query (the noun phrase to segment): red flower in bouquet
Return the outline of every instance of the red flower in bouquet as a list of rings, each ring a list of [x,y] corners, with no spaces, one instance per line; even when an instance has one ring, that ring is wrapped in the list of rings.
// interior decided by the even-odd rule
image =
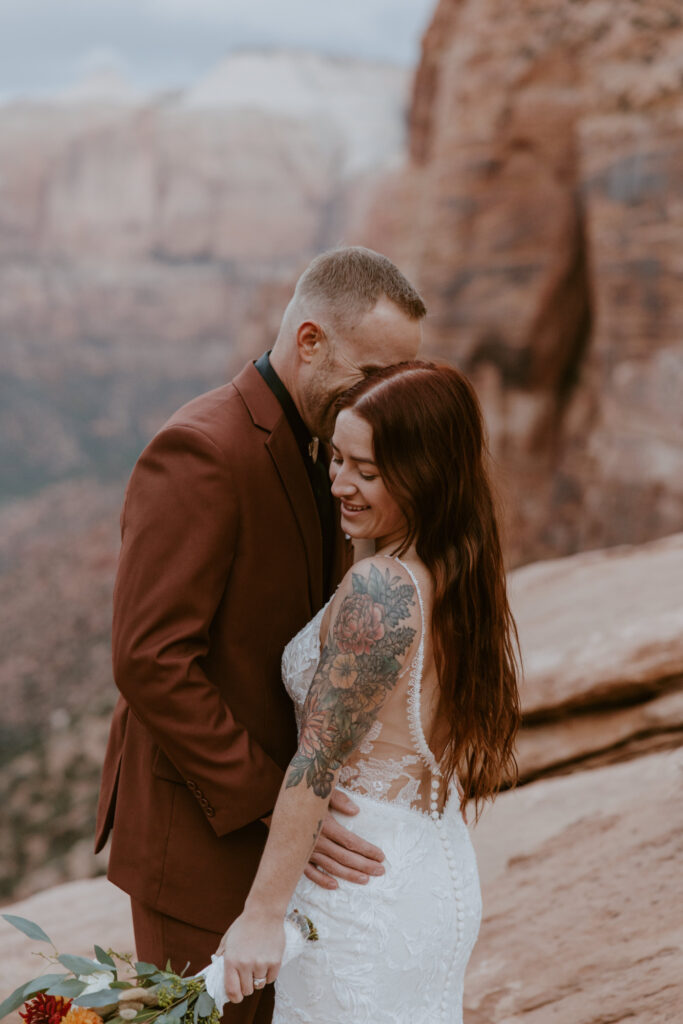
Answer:
[[[57,996],[51,996],[44,993],[40,993],[25,1004],[25,1010],[18,1012],[27,1024],[59,1024],[66,1015],[71,1006],[72,1000]]]

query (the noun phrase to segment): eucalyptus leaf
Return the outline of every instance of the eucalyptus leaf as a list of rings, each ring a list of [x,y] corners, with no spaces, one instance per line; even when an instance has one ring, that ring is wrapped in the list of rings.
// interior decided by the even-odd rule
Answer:
[[[117,1004],[117,996],[116,991],[108,988],[92,992],[86,993],[79,996],[75,1001],[76,1005],[91,1008],[95,1008]]]
[[[24,989],[24,996],[28,997],[40,991],[46,990],[51,986],[63,980],[70,980],[67,975],[60,973],[52,973],[43,975],[35,979],[27,984]]]
[[[117,968],[115,962],[111,956],[99,946],[95,944],[94,948],[95,956],[99,963],[113,968]]]
[[[0,1019],[1,1019],[22,1005],[25,1000],[24,991],[26,982],[12,992],[0,1005]]]
[[[31,921],[22,917],[6,914],[1,915],[6,921],[32,939],[39,941],[44,941],[52,945],[52,941],[38,925]]]
[[[80,995],[86,986],[86,984],[74,978],[66,978],[66,979],[51,986],[47,991],[47,995],[61,996],[65,998],[73,998]]]
[[[130,982],[124,981],[116,980],[110,984],[110,989],[129,989],[134,987]]]
[[[203,991],[198,995],[196,1013],[201,1017],[209,1017],[215,1008],[215,1003],[211,996],[205,991]]]
[[[150,975],[156,973],[158,969],[156,965],[144,962],[136,962],[135,965],[136,974],[140,976]]]
[[[91,974],[102,969],[102,964],[84,957],[67,954],[63,954],[58,957],[59,962],[65,967],[76,975]]]
[[[186,1012],[188,1007],[188,999],[183,999],[180,1003],[170,1009],[168,1014],[174,1019],[172,1020],[180,1021]]]

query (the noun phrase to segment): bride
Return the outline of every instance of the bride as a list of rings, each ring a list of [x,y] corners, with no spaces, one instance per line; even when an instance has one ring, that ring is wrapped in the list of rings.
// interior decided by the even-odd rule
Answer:
[[[475,857],[464,818],[469,799],[477,809],[514,775],[513,743],[519,720],[515,654],[516,630],[508,605],[499,537],[485,464],[486,451],[481,413],[471,385],[456,369],[413,361],[373,372],[341,397],[332,443],[332,492],[341,502],[342,526],[351,537],[375,539],[376,554],[355,564],[332,599],[289,643],[283,655],[283,677],[296,709],[300,737],[274,810],[268,841],[243,912],[222,938],[226,994],[234,1003],[277,978],[273,1024],[458,1024],[462,1021],[463,975],[480,926],[481,902]],[[322,889],[302,875],[337,785],[353,797],[360,809],[350,827],[385,851],[385,873],[360,886],[342,881],[335,890]],[[294,907],[311,918],[320,936],[299,957],[279,970],[285,944],[284,917]]]

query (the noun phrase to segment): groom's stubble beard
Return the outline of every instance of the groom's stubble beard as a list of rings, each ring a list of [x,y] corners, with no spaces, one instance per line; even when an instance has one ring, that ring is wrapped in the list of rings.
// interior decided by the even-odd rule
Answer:
[[[337,414],[336,403],[338,398],[354,381],[346,368],[340,368],[337,364],[334,347],[332,344],[323,363],[305,384],[301,391],[302,405],[302,416],[313,436],[317,436],[322,440],[328,442],[332,435]],[[363,375],[359,373],[358,378]]]

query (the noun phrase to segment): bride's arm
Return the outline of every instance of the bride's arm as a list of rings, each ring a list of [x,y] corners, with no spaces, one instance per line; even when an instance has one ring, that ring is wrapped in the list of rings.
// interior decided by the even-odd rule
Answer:
[[[333,602],[327,638],[304,707],[298,749],[289,766],[276,804],[268,840],[243,912],[226,933],[219,948],[224,953],[226,995],[235,1003],[253,991],[253,977],[275,980],[284,948],[284,919],[290,899],[316,844],[340,769],[371,726],[386,697],[394,687],[415,636],[418,621],[414,587],[402,571],[387,570],[385,558],[360,562],[345,578]]]

